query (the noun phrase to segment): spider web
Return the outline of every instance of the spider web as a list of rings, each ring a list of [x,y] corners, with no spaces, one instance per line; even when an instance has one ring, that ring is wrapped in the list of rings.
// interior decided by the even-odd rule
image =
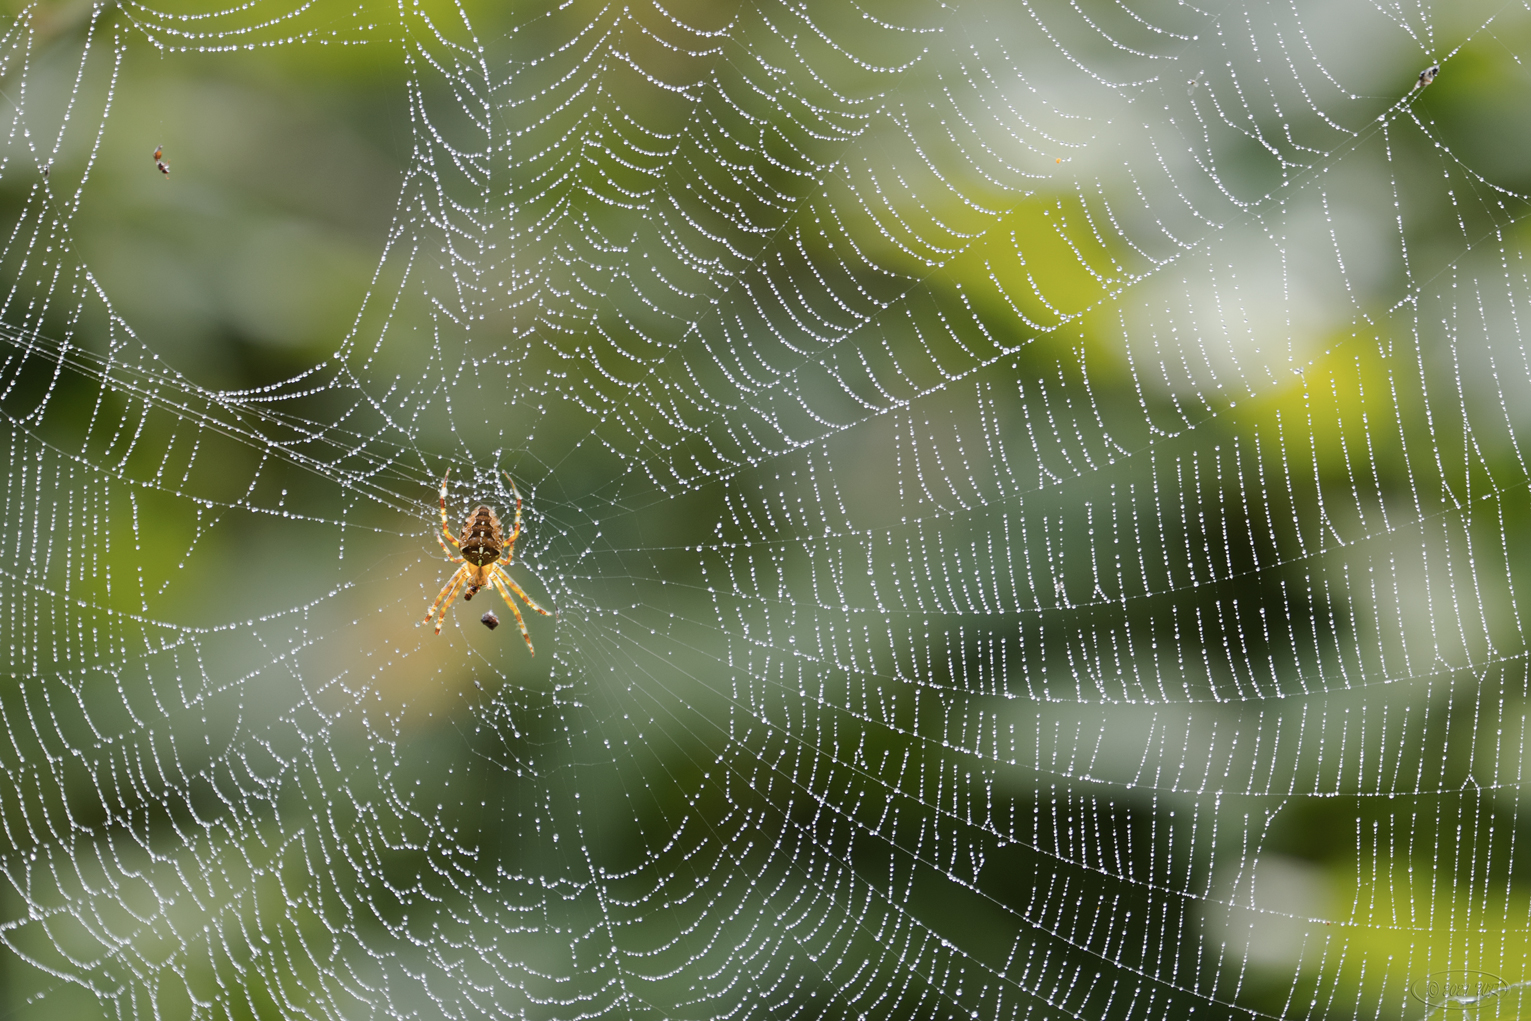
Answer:
[[[12,1013],[126,1017],[1416,1017],[1466,1004],[1513,1014],[1527,970],[1528,897],[1516,869],[1528,681],[1518,588],[1531,512],[1522,444],[1531,402],[1522,138],[1531,16],[1525,5],[1020,3],[352,6],[265,0],[203,11],[97,4],[59,37],[59,9],[28,8],[0,39],[5,100],[4,503],[0,938]],[[118,128],[150,63],[278,61],[291,50],[386,53],[411,151],[387,237],[351,327],[279,383],[223,390],[184,367],[80,253],[80,232],[114,211],[105,166],[144,141]],[[527,501],[511,574],[556,616],[528,620],[538,653],[459,602],[439,638],[418,621],[452,569],[437,549],[435,489],[449,469],[451,528],[481,502],[506,515],[509,471]]]

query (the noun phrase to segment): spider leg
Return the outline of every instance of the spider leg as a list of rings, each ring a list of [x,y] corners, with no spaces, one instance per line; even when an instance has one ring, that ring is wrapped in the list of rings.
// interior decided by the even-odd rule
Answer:
[[[545,616],[551,616],[550,612],[542,607],[529,597],[524,591],[503,569],[500,565],[495,564],[493,568],[497,575],[510,590],[515,592],[530,608]]]
[[[442,532],[445,536],[447,542],[450,542],[453,548],[459,548],[459,542],[449,529],[446,503],[448,478],[450,473],[449,467],[444,475],[440,490],[440,510],[442,525]],[[452,556],[452,552],[442,540],[439,535],[436,539],[448,556]]]
[[[466,580],[471,569],[470,565],[464,564],[452,576],[438,595],[425,616],[425,622],[429,623],[432,617],[436,615],[439,606],[440,614],[435,623],[435,633],[439,635],[445,615],[455,599],[457,591]]]
[[[513,479],[505,472],[505,476],[510,483],[516,503],[516,510],[513,528],[509,536],[503,541],[507,552],[513,545],[522,530],[522,516],[521,512],[522,502]]]
[[[492,572],[490,576],[492,583],[502,596],[513,614],[530,653],[534,656],[535,651],[522,614],[516,606],[505,586],[506,576],[501,572]]]

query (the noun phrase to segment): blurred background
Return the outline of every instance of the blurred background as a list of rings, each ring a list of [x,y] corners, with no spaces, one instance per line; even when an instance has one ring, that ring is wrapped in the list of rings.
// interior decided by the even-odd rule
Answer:
[[[0,425],[6,478],[0,507],[0,1018],[256,1018],[1520,1016],[1531,924],[1525,867],[1527,489],[1531,10],[1489,3],[1401,9],[1358,3],[643,4],[67,3],[10,4],[0,37]],[[507,472],[526,501],[510,574],[553,616],[527,615],[533,656],[497,594],[454,605],[439,636],[420,620],[454,568],[436,542],[443,477],[450,532],[480,503],[513,518]]]

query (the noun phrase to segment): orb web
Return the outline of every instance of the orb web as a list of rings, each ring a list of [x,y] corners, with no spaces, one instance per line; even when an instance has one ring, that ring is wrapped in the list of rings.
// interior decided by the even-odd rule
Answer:
[[[1504,1010],[1519,999],[1530,901],[1515,874],[1528,681],[1518,589],[1527,517],[1526,183],[1497,137],[1514,133],[1531,13],[1517,6],[1009,4],[307,4],[255,1],[199,11],[98,3],[60,34],[56,9],[29,7],[0,37],[5,119],[0,391],[6,473],[0,611],[9,664],[0,687],[0,941],[17,1017],[68,1004],[113,1017],[1345,1017],[1438,1009],[1461,981]],[[114,210],[101,178],[144,61],[270,61],[327,47],[387,53],[408,153],[388,231],[350,327],[278,382],[221,389],[185,369],[83,256],[79,233]],[[527,501],[510,575],[555,616],[529,619],[535,658],[512,630],[479,627],[488,591],[452,608],[439,638],[419,620],[453,568],[436,544],[442,478],[451,533],[478,504],[509,508],[508,472]]]

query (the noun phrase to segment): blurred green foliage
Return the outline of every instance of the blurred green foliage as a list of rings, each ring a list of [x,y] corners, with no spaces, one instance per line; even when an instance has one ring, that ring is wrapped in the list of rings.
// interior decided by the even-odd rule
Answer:
[[[1523,294],[1531,20],[1452,38],[1462,47],[1390,132],[1333,142],[1326,224],[1406,218],[1342,283],[1321,278],[1280,312],[1298,320],[1291,366],[1235,395],[1153,346],[1133,299],[1175,273],[1093,224],[1088,182],[1128,195],[1127,174],[1089,162],[1091,138],[1063,139],[1030,189],[929,174],[873,215],[856,180],[808,181],[785,157],[693,182],[710,188],[717,233],[784,194],[838,225],[809,233],[788,279],[847,244],[898,274],[847,274],[843,293],[904,300],[907,319],[856,353],[900,365],[970,357],[974,336],[940,332],[956,307],[1007,326],[973,375],[993,401],[932,401],[951,427],[1074,452],[1078,477],[1020,479],[1028,513],[1071,530],[1014,537],[1014,551],[1063,561],[1054,603],[1000,622],[940,611],[896,620],[862,663],[805,694],[784,666],[741,691],[722,590],[728,544],[769,546],[765,491],[807,493],[813,451],[741,468],[734,484],[629,490],[597,512],[622,475],[616,420],[639,452],[678,415],[653,405],[569,410],[587,354],[643,333],[653,344],[579,393],[635,393],[688,351],[669,332],[713,314],[702,288],[657,302],[588,281],[685,271],[675,251],[622,249],[653,223],[652,208],[604,200],[654,187],[651,175],[607,136],[549,169],[515,163],[506,220],[481,226],[570,299],[567,324],[507,299],[474,325],[494,356],[454,363],[432,307],[392,261],[430,135],[471,136],[473,105],[411,63],[424,59],[392,8],[315,7],[292,22],[307,41],[246,51],[165,53],[138,6],[29,6],[28,125],[41,138],[64,121],[87,38],[121,59],[86,63],[84,95],[112,94],[109,116],[0,173],[0,222],[79,203],[66,243],[119,317],[58,301],[40,331],[102,357],[129,331],[185,381],[177,400],[267,388],[343,358],[356,373],[294,403],[310,421],[348,422],[360,390],[391,410],[390,376],[450,395],[458,418],[421,410],[370,500],[246,437],[201,436],[195,501],[89,477],[154,478],[193,435],[182,417],[149,417],[128,442],[91,424],[135,415],[132,387],[23,367],[0,405],[55,449],[84,452],[63,474],[31,483],[63,520],[14,509],[8,530],[42,535],[94,514],[97,559],[70,575],[69,597],[178,628],[231,629],[211,667],[171,640],[131,650],[60,623],[29,680],[0,694],[17,762],[68,746],[100,752],[66,782],[0,794],[7,868],[46,859],[63,887],[111,882],[82,849],[131,871],[197,873],[206,902],[170,906],[124,955],[140,972],[93,968],[95,934],[24,926],[15,888],[1,888],[3,1018],[102,1017],[105,1003],[145,1017],[427,1014],[436,1004],[388,1001],[383,964],[350,946],[495,946],[510,980],[480,961],[484,988],[522,983],[550,1017],[578,1013],[556,976],[601,974],[579,941],[621,916],[633,955],[686,943],[730,883],[801,889],[834,905],[775,910],[835,928],[847,958],[874,958],[884,937],[854,922],[867,894],[794,873],[793,848],[728,839],[767,817],[896,899],[930,934],[999,973],[1033,935],[1073,968],[1137,970],[1154,1006],[1095,996],[1071,1007],[1079,1016],[1199,1010],[1344,1017],[1374,1000],[1416,1017],[1387,961],[1468,962],[1521,979],[1529,895],[1511,849],[1531,836],[1519,808],[1524,639],[1512,581],[1527,571],[1523,411],[1496,432],[1468,421],[1493,398],[1459,383],[1475,345],[1436,328],[1458,278]],[[583,587],[587,602],[533,628],[540,656],[525,660],[513,630],[478,631],[479,602],[458,606],[453,660],[412,627],[448,567],[431,542],[435,473],[457,456],[541,482],[521,578],[536,599]],[[1231,751],[1308,785],[1285,801],[1233,790],[1204,807],[1215,776],[1134,788],[1125,749],[1206,742],[1181,762],[1210,769],[1227,735],[1299,727],[1318,693],[1330,717],[1392,714],[1339,749]],[[696,67],[652,39],[601,78],[602,90],[522,127],[506,96],[490,114],[509,138],[576,133],[590,111],[619,109],[645,138],[679,129],[691,113],[673,97]],[[1212,915],[1246,895],[1257,850],[1279,863],[1298,942],[1324,927],[1328,954],[1183,962],[1198,974],[1167,974],[1149,942],[1237,946]],[[915,501],[888,466],[914,446],[896,422],[870,419],[823,442],[841,507],[872,536],[895,534]],[[1434,600],[1473,588],[1482,627],[1424,638],[1426,615],[1383,620],[1350,598],[1396,545],[1438,551],[1459,569],[1498,556],[1495,578],[1398,579]],[[1156,490],[1177,457],[1180,499],[1201,501],[1174,529],[1132,532],[1122,548],[1172,583],[1142,599],[1095,598],[1093,518]],[[1248,622],[1243,657],[1268,666],[1268,687],[1246,691],[1236,671],[1161,672],[1158,691],[1084,658],[1086,636],[1115,631],[1194,659],[1224,651],[1189,630],[1221,612]],[[857,796],[828,813],[815,791],[913,790],[940,777],[961,810],[1024,820],[1030,841],[952,836],[913,812],[880,844],[828,831],[862,824]],[[1087,777],[996,765],[959,708],[970,670],[993,687],[989,726],[1113,736]],[[963,447],[969,491],[942,493],[921,509],[950,560],[909,576],[971,578],[990,519],[964,514],[1004,488],[998,455]],[[818,641],[809,547],[781,541],[749,583],[795,655]],[[510,5],[473,4],[458,20],[515,55],[559,52],[588,4],[534,21]],[[908,978],[883,958],[854,980],[794,956],[779,1001],[812,1016],[855,1013],[803,998]],[[1209,177],[1254,205],[1301,176],[1242,138]],[[706,1016],[691,971],[652,980],[629,1014]],[[1422,58],[1396,43],[1378,58],[1367,122],[1404,93]],[[909,998],[884,1013],[928,1017],[983,1001],[976,979],[922,974],[941,1006]],[[705,482],[718,436],[759,424],[734,407],[672,449]],[[462,384],[466,362],[486,377],[567,373],[569,390],[501,405],[502,382]],[[1257,623],[1281,612],[1344,636],[1332,649],[1284,647]],[[834,146],[774,97],[767,142],[817,154]],[[174,705],[160,696],[198,668],[247,696]],[[257,812],[228,805],[228,770],[289,783]],[[1176,828],[1194,806],[1257,844],[1234,852]],[[170,949],[216,915],[229,951],[192,962]],[[116,895],[125,930],[160,907],[149,879]],[[1267,278],[1269,249],[1217,247],[1238,280]],[[825,377],[801,384],[815,412],[863,413]],[[1058,850],[1105,817],[1112,862]],[[1283,458],[1295,468],[1266,502],[1238,484]],[[1445,496],[1421,492],[1409,443],[1434,451]],[[1061,875],[1076,883],[1044,922],[1017,923]],[[458,482],[451,512],[495,494],[491,471]],[[159,701],[170,733],[135,730],[123,707]],[[857,37],[859,7],[823,12],[826,38]],[[1026,656],[983,676],[994,643],[1020,634]],[[744,734],[737,707],[776,700],[783,714]],[[1437,770],[1429,784],[1400,776],[1398,744]],[[73,842],[27,821],[67,817],[94,838]],[[830,726],[803,714],[803,704],[865,707]],[[564,67],[516,77],[526,94],[558,88]],[[884,562],[843,583],[865,609]],[[711,4],[675,16],[720,30],[734,21]],[[814,497],[777,535],[815,536]],[[574,840],[600,892],[570,886]],[[232,756],[226,750],[263,727],[288,736]],[[463,178],[440,173],[440,189],[480,213]],[[859,102],[864,75],[815,83]],[[580,548],[601,548],[606,574],[580,575]],[[944,80],[909,73],[910,106]],[[752,52],[780,57],[798,41],[760,37]],[[622,254],[597,269],[577,259],[603,243]],[[1293,135],[1322,129],[1312,109],[1291,115]],[[1206,579],[1191,566],[1216,552],[1228,570]],[[1313,582],[1323,571],[1357,581],[1349,594]],[[922,43],[898,40],[881,57],[912,60]],[[1443,187],[1436,138],[1460,161]],[[312,999],[331,975],[351,998]],[[144,760],[173,761],[181,773],[149,777]],[[1184,278],[1217,281],[1210,255]],[[1400,384],[1411,361],[1432,392]],[[455,858],[439,835],[471,834]],[[425,127],[421,109],[462,111]],[[936,20],[917,7],[877,17]],[[41,712],[37,692],[72,693]],[[882,124],[867,149],[899,140]],[[969,852],[971,883],[951,881]],[[792,956],[787,936],[761,953]]]

